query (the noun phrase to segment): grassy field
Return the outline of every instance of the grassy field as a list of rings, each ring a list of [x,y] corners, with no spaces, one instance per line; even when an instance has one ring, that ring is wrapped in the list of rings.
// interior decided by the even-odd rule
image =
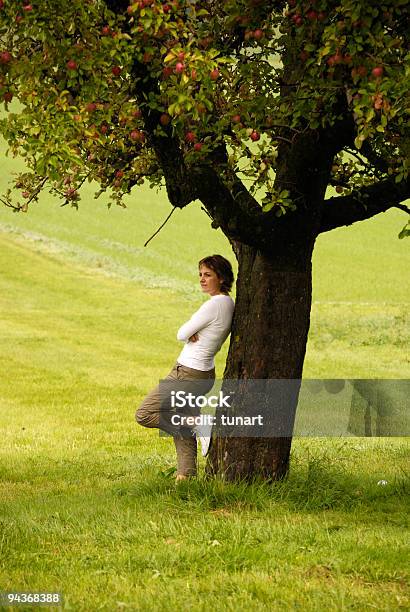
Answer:
[[[179,212],[146,250],[142,245],[169,211],[163,196],[142,190],[125,210],[104,208],[104,201],[93,201],[91,188],[79,212],[63,208],[47,197],[26,216],[0,209],[0,420],[2,443],[0,450],[0,591],[61,591],[65,596],[65,608],[78,611],[110,610],[396,610],[410,607],[408,536],[409,450],[407,439],[295,439],[291,473],[286,482],[269,486],[258,484],[248,487],[203,479],[176,487],[173,481],[174,455],[171,441],[136,426],[133,413],[146,392],[170,369],[179,350],[174,329],[203,301],[196,288],[196,260],[212,251],[230,255],[229,246],[197,206]],[[405,221],[404,214],[393,213],[319,238],[314,261],[314,307],[304,375],[308,377],[344,378],[367,377],[408,378],[408,244],[395,238]],[[217,359],[217,374],[222,375],[227,345]]]

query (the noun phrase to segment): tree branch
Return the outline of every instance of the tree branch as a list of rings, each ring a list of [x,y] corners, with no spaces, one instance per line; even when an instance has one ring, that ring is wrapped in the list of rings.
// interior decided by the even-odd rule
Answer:
[[[359,221],[365,220],[394,207],[398,208],[406,212],[410,213],[410,208],[401,203],[410,197],[410,179],[408,179],[396,184],[393,180],[388,180],[380,181],[369,186],[360,189],[347,196],[333,197],[325,200],[322,213],[322,218],[319,233],[327,232],[339,227],[348,226]]]
[[[261,208],[234,172],[229,169],[227,163],[227,154],[225,146],[219,146],[203,164],[198,164],[191,168],[192,179],[196,186],[197,196],[203,204],[207,213],[213,221],[211,226],[215,228],[220,227],[229,239],[239,240],[248,244],[261,247],[265,239],[266,223],[266,217]],[[214,169],[219,167],[224,169],[225,179]]]
[[[166,224],[176,209],[174,206],[171,211],[168,215],[165,220],[155,232],[151,236],[144,244],[144,247],[146,247],[149,243],[161,230]]]
[[[167,137],[156,135],[161,113],[160,111],[149,108],[146,102],[151,92],[159,95],[160,91],[158,80],[152,77],[146,65],[134,60],[131,73],[132,77],[131,93],[135,96],[140,105],[149,143],[153,148],[164,176],[169,201],[174,207],[183,208],[196,198],[194,187],[189,179],[189,175],[178,139],[172,136],[171,128],[163,128],[167,133]],[[107,7],[117,15],[123,14],[128,4],[128,0],[104,0]]]

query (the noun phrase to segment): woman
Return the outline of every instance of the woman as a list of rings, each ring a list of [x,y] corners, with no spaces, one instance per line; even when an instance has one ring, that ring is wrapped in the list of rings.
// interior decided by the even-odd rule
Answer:
[[[229,295],[234,279],[231,263],[220,255],[213,255],[199,260],[199,278],[202,291],[211,296],[178,331],[177,339],[185,343],[175,365],[165,380],[170,381],[178,381],[177,386],[183,385],[185,390],[196,395],[204,395],[212,388],[215,377],[214,356],[219,350],[229,334],[234,310],[234,302]],[[164,394],[159,384],[144,400],[136,413],[136,420],[142,426],[159,428],[173,435],[177,457],[177,482],[196,475],[197,469],[196,462],[197,446],[195,430],[188,430],[173,424],[170,404],[165,410],[162,400]],[[207,436],[200,438],[203,446],[204,456],[209,448],[210,431]]]

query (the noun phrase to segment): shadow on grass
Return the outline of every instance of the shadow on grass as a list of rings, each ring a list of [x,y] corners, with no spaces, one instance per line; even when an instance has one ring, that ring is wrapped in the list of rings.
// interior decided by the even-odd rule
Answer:
[[[171,469],[155,472],[147,466],[143,467],[135,483],[129,486],[113,486],[113,493],[121,497],[126,496],[143,500],[176,506],[183,508],[189,507],[206,510],[214,510],[228,507],[232,510],[264,511],[270,506],[275,506],[279,503],[290,511],[300,511],[313,512],[328,509],[338,509],[348,512],[354,512],[359,506],[362,511],[388,510],[405,503],[410,491],[410,477],[404,473],[400,473],[387,483],[375,480],[367,474],[353,475],[344,468],[332,464],[332,458],[324,455],[317,457],[311,457],[302,463],[294,460],[290,473],[284,481],[270,483],[260,480],[233,483],[225,482],[221,477],[211,478],[202,476],[175,484],[175,470]]]
[[[176,510],[181,513],[199,511],[217,511],[221,513],[268,512],[312,513],[327,510],[339,510],[357,516],[371,515],[373,521],[395,521],[401,524],[410,491],[410,477],[399,466],[403,464],[401,448],[395,450],[394,463],[387,480],[381,480],[378,457],[370,453],[366,456],[340,445],[329,450],[316,448],[308,452],[302,448],[292,456],[290,474],[281,482],[268,483],[263,481],[228,483],[219,477],[211,479],[202,476],[176,485],[172,456],[155,452],[142,458],[126,451],[113,457],[106,453],[89,456],[85,454],[53,460],[49,457],[25,457],[18,465],[7,463],[0,470],[3,482],[8,484],[8,500],[17,502],[30,496],[37,499],[60,497],[68,504],[91,494],[95,503],[111,506],[110,500],[120,502],[121,507],[137,502],[138,506]]]

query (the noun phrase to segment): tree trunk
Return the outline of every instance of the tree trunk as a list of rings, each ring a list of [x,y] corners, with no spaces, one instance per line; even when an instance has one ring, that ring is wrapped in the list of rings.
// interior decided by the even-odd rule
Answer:
[[[249,243],[231,241],[239,263],[236,304],[231,336],[231,340],[224,379],[271,379],[299,380],[295,393],[291,393],[286,404],[287,416],[287,435],[279,435],[279,428],[269,430],[269,437],[216,437],[209,456],[207,473],[220,474],[228,480],[251,480],[258,477],[269,480],[282,479],[288,472],[293,427],[306,348],[310,319],[312,284],[311,260],[315,241],[319,231],[325,194],[335,152],[330,129],[320,135],[313,132],[302,135],[291,144],[282,144],[279,148],[275,185],[278,191],[285,189],[290,191],[290,197],[297,205],[296,212],[289,212],[274,223],[272,232],[267,234],[259,249]]]
[[[266,255],[252,247],[236,243],[235,250],[239,264],[236,305],[232,329],[230,346],[224,379],[301,379],[310,320],[311,298],[311,257],[314,240],[305,238],[305,249],[301,245],[296,259],[291,253],[292,249],[283,248],[281,254]],[[207,472],[211,474],[221,474],[228,480],[251,480],[258,476],[272,481],[283,478],[287,474],[292,437],[279,437],[248,438],[240,437],[223,437],[215,438],[208,460]],[[299,388],[288,406],[288,422],[293,427]]]

